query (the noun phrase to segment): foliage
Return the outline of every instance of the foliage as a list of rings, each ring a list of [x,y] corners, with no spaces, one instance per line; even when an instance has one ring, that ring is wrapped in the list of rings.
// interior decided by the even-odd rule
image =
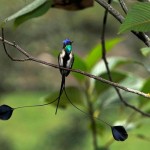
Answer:
[[[146,93],[150,93],[150,78],[149,78],[146,80],[145,81],[142,86],[141,89],[141,91],[144,91]],[[139,97],[140,101],[139,103],[140,107],[146,105],[148,102],[145,98],[141,97]]]
[[[25,7],[14,14],[5,19],[5,22],[13,20],[15,20],[14,23],[15,27],[19,26],[22,23],[28,20],[33,18],[38,17],[44,14],[48,11],[51,6],[52,3],[51,0],[34,0],[34,1]]]
[[[150,48],[149,47],[145,47],[141,49],[141,53],[145,56],[149,56],[150,54]]]
[[[134,4],[134,5],[128,13],[125,20],[124,19],[124,23],[120,26],[119,34],[120,33],[127,31],[132,31],[130,30],[137,31],[145,32],[150,31],[150,14],[149,16],[150,8],[150,3],[148,2],[140,3],[141,2]]]
[[[100,44],[99,44],[95,46],[85,58],[85,62],[87,66],[89,71],[90,71],[97,62],[98,61],[100,60],[98,59],[102,57],[102,52],[101,54],[102,49]],[[107,41],[105,42],[107,42],[106,47],[107,52],[109,52],[117,43],[121,42],[121,39],[119,38],[115,38],[115,39]]]
[[[79,1],[75,2],[77,1],[66,2],[68,6],[69,7],[65,7],[62,2],[55,0],[35,0],[29,4],[14,14],[5,19],[4,23],[8,21],[14,20],[14,26],[16,27],[23,23],[24,22],[28,20],[33,18],[38,17],[44,14],[52,7],[65,9],[72,10],[78,10],[78,9],[80,10],[81,8],[79,3],[81,3],[82,7],[82,9],[88,7],[92,6],[93,4],[93,0],[85,0]],[[64,2],[65,4],[65,1]],[[3,23],[2,24],[3,26]]]

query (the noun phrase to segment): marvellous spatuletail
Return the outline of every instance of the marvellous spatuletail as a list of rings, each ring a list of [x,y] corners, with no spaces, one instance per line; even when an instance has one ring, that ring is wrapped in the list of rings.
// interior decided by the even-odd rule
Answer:
[[[72,41],[68,40],[70,39],[65,39],[63,42],[63,46],[62,50],[59,55],[58,58],[58,63],[60,67],[71,69],[73,65],[74,61],[74,56],[72,52]],[[57,114],[57,112],[59,105],[60,99],[64,89],[65,89],[65,77],[67,77],[68,76],[70,72],[69,70],[65,70],[60,68],[60,72],[62,77],[60,90],[58,98],[57,107],[56,105],[56,110],[55,114]]]
[[[51,102],[44,104],[24,106],[13,108],[7,105],[1,105],[0,108],[0,119],[3,120],[8,120],[10,119],[12,115],[14,110],[25,108],[28,108],[37,107],[49,105],[57,101],[57,105],[55,115],[57,112],[57,111],[59,104],[60,98],[63,92],[64,91],[67,98],[70,103],[81,112],[88,116],[93,117],[95,119],[104,123],[110,127],[112,131],[112,134],[115,140],[119,141],[123,141],[127,139],[128,137],[128,135],[124,127],[122,126],[112,126],[105,121],[100,118],[94,117],[90,115],[83,111],[72,103],[72,102],[69,98],[66,92],[65,87],[65,77],[67,77],[68,76],[70,72],[69,70],[65,70],[60,68],[60,72],[62,76],[62,78],[60,90],[59,95],[56,99]],[[58,62],[60,67],[62,67],[66,68],[71,69],[74,61],[74,57],[72,51],[72,41],[71,41],[68,39],[67,39],[63,41],[63,48],[61,52],[58,57]]]

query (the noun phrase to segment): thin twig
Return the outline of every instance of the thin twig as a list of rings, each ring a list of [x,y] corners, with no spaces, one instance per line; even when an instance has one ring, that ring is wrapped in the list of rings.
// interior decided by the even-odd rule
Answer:
[[[112,81],[113,81],[112,78],[111,74],[107,60],[106,56],[106,52],[105,39],[105,35],[107,20],[108,12],[107,8],[104,13],[103,22],[102,30],[101,34],[101,38],[102,50],[102,58],[104,62],[107,72],[109,80]],[[118,95],[120,100],[122,101],[123,98],[122,97],[119,90],[115,87],[114,87]],[[111,4],[112,0],[108,0],[108,4]]]
[[[125,13],[126,15],[128,11],[128,9],[124,1],[125,0],[119,0],[119,2],[122,8]]]
[[[124,19],[124,17],[115,9],[104,0],[94,0],[98,3],[107,10],[108,10],[108,12],[112,15],[121,23],[123,23]],[[140,33],[134,32],[136,31],[130,31],[135,35],[149,47],[150,47],[150,38],[148,37],[149,36],[143,33],[142,34]]]
[[[21,59],[17,59],[12,57],[8,52],[6,48],[4,38],[2,38],[2,41],[5,52],[8,57],[13,61],[25,61],[29,60],[29,54],[27,54],[24,50],[20,49],[21,53],[25,55],[27,58]],[[10,43],[9,44],[17,49],[21,48],[19,47],[15,44],[15,42],[12,43],[14,44]],[[4,30],[2,27],[2,37],[4,37]]]
[[[101,34],[101,38],[102,52],[102,58],[104,62],[107,72],[108,77],[110,81],[113,81],[112,78],[108,63],[106,56],[106,52],[105,37],[106,27],[108,14],[108,10],[106,9],[104,13],[103,22],[102,30]],[[120,100],[123,101],[123,99],[122,95],[121,95],[119,90],[115,87],[113,88],[115,89],[117,94],[118,94]],[[111,4],[112,0],[108,0],[108,4]]]

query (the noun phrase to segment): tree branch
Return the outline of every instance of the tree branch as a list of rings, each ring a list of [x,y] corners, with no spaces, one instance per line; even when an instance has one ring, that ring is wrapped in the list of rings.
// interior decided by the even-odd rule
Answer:
[[[69,70],[73,72],[78,73],[82,75],[86,76],[107,84],[111,86],[116,87],[123,90],[124,91],[139,95],[140,96],[142,96],[146,98],[150,99],[150,93],[148,93],[140,92],[140,91],[125,87],[117,83],[113,82],[110,81],[105,79],[91,74],[83,71],[81,70],[75,69],[71,69],[58,66],[60,65],[52,64],[52,63],[41,60],[34,57],[25,51],[25,50],[15,43],[4,39],[4,37],[0,37],[0,41],[1,40],[3,44],[4,48],[6,48],[4,45],[7,44],[15,48],[21,53],[28,58],[23,59],[20,59],[10,58],[14,61],[32,61],[42,64],[55,68],[60,69]],[[2,31],[3,33],[3,28]],[[7,51],[6,49],[4,50]]]

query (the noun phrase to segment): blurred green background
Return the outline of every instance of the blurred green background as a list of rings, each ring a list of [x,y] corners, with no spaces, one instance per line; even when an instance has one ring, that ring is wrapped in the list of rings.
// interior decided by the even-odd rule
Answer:
[[[10,120],[6,122],[0,121],[0,150],[41,150],[39,149],[47,150],[89,150],[93,149],[90,123],[90,119],[70,105],[65,109],[59,109],[57,115],[55,115],[55,106],[50,106],[35,108],[27,108],[20,110],[16,110]],[[96,45],[100,43],[102,21],[104,9],[95,3],[94,7],[79,11],[73,11],[73,12],[57,9],[51,9],[44,15],[38,18],[33,19],[26,22],[17,28],[13,28],[12,22],[8,23],[5,30],[6,40],[14,41],[23,48],[36,57],[43,60],[57,64],[57,55],[61,49],[63,39],[68,38],[74,41],[73,46],[73,52],[78,56],[82,58],[88,55],[93,50]],[[32,62],[13,62],[6,56],[1,43],[0,46],[0,104],[7,104],[13,107],[28,105],[40,104],[44,103],[44,99],[53,92],[59,90],[61,78],[59,70]],[[136,114],[131,123],[131,128],[129,131],[129,139],[122,143],[114,141],[112,143],[112,137],[110,129],[101,125],[100,131],[100,135],[98,142],[101,147],[105,146],[105,149],[113,149],[131,150],[138,149],[147,150],[150,145],[149,119],[141,117],[140,115]],[[141,54],[139,49],[145,46],[131,33],[123,35],[117,35],[119,24],[115,19],[109,16],[109,21],[107,27],[107,31],[106,35],[107,39],[114,39],[116,36],[122,38],[122,41],[115,45],[108,54],[108,57],[118,56],[122,56],[126,58],[133,58],[149,66],[148,61]],[[111,95],[106,92],[97,98],[99,99],[95,104],[97,108],[101,108],[101,114],[103,118],[107,120],[112,124],[115,122],[125,120],[134,113],[129,109],[125,107],[119,102],[118,98],[112,88],[107,89]],[[141,89],[144,82],[149,76],[149,72],[144,68],[136,64],[127,64],[117,68],[124,72],[129,72],[127,80],[120,79],[125,86]],[[8,1],[4,0],[0,0],[0,19],[1,21],[25,6],[33,0],[14,0]],[[66,85],[79,87],[84,84],[84,80],[81,84],[72,74],[66,79]],[[134,105],[138,106],[137,101],[133,101],[139,97],[122,92],[123,96],[128,100],[131,99]],[[7,46],[12,56],[20,58],[23,57],[16,50],[11,47]],[[143,110],[150,111],[150,104],[146,103],[147,107]],[[113,6],[120,9],[117,3],[113,3]],[[82,68],[79,63],[77,69]]]

